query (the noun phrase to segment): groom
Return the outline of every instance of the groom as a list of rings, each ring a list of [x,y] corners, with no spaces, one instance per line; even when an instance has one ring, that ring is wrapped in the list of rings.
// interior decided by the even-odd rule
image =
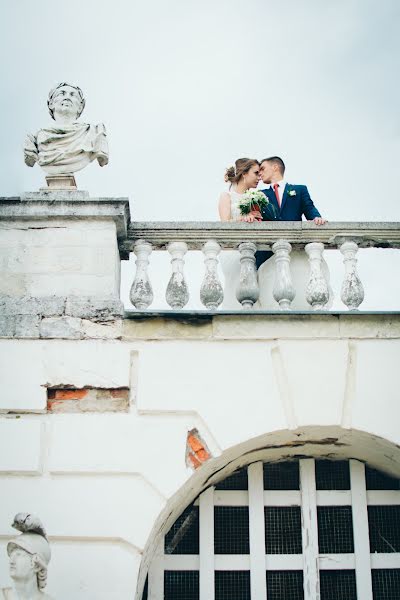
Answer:
[[[317,225],[323,225],[327,222],[320,214],[313,202],[305,185],[295,185],[287,183],[284,177],[285,169],[285,165],[283,161],[280,157],[275,156],[261,160],[260,165],[260,177],[265,184],[270,184],[267,189],[261,190],[267,197],[272,206],[275,208],[275,215],[274,220],[287,221],[301,221],[303,213],[307,220],[313,221]],[[273,255],[267,251],[258,251],[256,254],[256,266],[258,270],[260,265]],[[262,209],[261,213],[263,220],[272,220],[268,215],[268,206]]]

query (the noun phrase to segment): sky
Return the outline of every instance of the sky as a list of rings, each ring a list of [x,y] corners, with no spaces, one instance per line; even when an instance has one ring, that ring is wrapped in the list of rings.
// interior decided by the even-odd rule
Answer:
[[[321,214],[331,221],[400,221],[400,188],[398,163],[400,158],[400,39],[398,35],[400,4],[397,0],[206,0],[113,0],[70,0],[61,4],[48,0],[0,0],[0,47],[3,58],[1,68],[3,91],[0,98],[2,133],[0,142],[1,196],[13,196],[42,187],[45,176],[38,166],[26,168],[22,152],[24,137],[50,122],[46,102],[49,90],[60,81],[75,83],[83,89],[87,103],[81,121],[105,123],[109,140],[110,164],[102,169],[94,163],[76,175],[79,189],[87,189],[92,196],[125,196],[130,198],[132,220],[217,220],[217,195],[226,188],[222,178],[226,167],[242,156],[258,158],[278,154],[286,161],[288,182],[306,184]],[[393,275],[400,265],[397,251],[360,251],[359,269],[366,288],[365,309],[392,309],[400,307],[400,286]],[[163,286],[169,275],[166,254],[153,255],[151,271]],[[186,264],[191,286],[202,274],[201,256],[192,253]],[[125,302],[135,270],[132,260],[124,265],[122,292]],[[335,280],[338,295],[343,268],[336,252],[329,252],[329,262],[338,274]],[[201,307],[195,297],[193,307]]]

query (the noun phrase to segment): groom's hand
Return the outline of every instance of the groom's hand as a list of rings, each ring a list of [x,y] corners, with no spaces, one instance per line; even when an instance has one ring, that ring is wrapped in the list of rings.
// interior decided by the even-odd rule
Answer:
[[[327,220],[321,217],[315,217],[313,221],[316,225],[324,225],[327,221]]]

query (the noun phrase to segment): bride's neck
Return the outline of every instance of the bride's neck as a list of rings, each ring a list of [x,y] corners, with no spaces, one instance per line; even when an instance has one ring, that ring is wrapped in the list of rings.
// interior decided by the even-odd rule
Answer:
[[[248,188],[244,182],[238,182],[234,188],[234,191],[239,192],[237,193],[241,194],[245,193],[248,189]]]

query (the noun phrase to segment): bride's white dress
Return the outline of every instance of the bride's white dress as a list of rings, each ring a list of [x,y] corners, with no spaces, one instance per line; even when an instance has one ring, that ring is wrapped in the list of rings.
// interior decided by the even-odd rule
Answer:
[[[241,306],[236,297],[236,291],[238,286],[240,274],[240,253],[236,250],[222,250],[220,256],[220,262],[224,278],[224,300],[221,306],[221,310],[240,310]],[[306,288],[309,276],[309,267],[308,258],[304,250],[293,250],[290,255],[291,259],[290,268],[292,280],[296,295],[291,304],[291,310],[312,310],[306,299]],[[259,299],[253,308],[263,310],[279,310],[279,306],[272,295],[275,275],[275,257],[273,256],[261,265],[258,271],[258,277],[260,293]],[[231,189],[229,193],[231,200],[231,220],[236,221],[240,220],[240,214],[239,203],[242,195]],[[333,301],[333,293],[329,283],[329,268],[323,259],[322,268],[329,287],[330,298],[325,308],[329,309]]]
[[[234,250],[222,250],[220,254],[220,262],[224,278],[224,299],[220,309],[225,310],[240,310],[241,306],[236,297],[236,290],[238,285],[240,273],[240,255],[238,251]],[[239,207],[239,203],[242,195],[232,189],[228,192],[231,200],[231,221],[239,221],[241,216]]]

